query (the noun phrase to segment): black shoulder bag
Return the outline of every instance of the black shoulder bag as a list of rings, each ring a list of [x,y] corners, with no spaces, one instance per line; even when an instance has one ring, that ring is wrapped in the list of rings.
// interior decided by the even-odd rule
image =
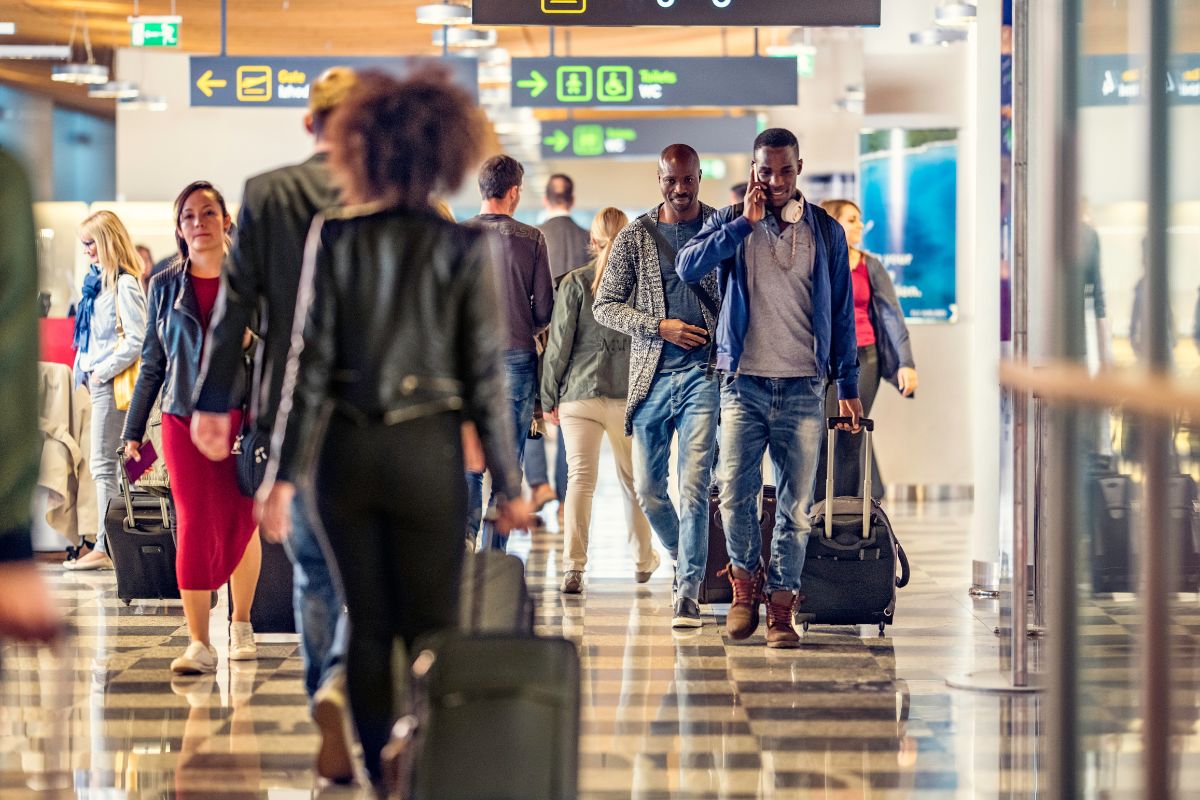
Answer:
[[[644,214],[637,219],[638,221],[655,242],[661,259],[665,259],[674,264],[677,254],[677,250],[671,246],[648,215]],[[693,292],[704,307],[708,310],[715,320],[719,319],[720,310],[718,306],[701,286],[690,282],[685,282],[686,286]],[[705,372],[706,378],[711,378],[715,376],[716,354],[716,337],[714,331],[709,337],[709,347]]]
[[[261,429],[254,418],[254,405],[252,400],[256,386],[255,376],[256,366],[255,360],[248,355],[244,358],[246,362],[246,380],[245,399],[242,409],[241,431],[234,441],[231,452],[236,461],[236,474],[239,490],[244,496],[254,498],[264,479],[269,457],[271,432]],[[259,338],[254,334],[256,343]]]

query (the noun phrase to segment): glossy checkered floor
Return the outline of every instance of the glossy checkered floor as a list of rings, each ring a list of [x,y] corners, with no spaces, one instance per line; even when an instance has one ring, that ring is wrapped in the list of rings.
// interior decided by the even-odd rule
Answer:
[[[669,571],[664,568],[647,586],[636,585],[623,543],[618,495],[609,480],[598,495],[592,562],[583,596],[565,597],[557,592],[561,546],[554,532],[517,537],[512,549],[528,558],[529,578],[539,602],[539,630],[578,641],[584,668],[581,796],[589,800],[739,798],[1048,797],[1037,742],[1045,721],[1039,699],[980,695],[946,689],[947,675],[1002,667],[995,601],[972,601],[966,594],[969,558],[965,528],[970,509],[966,505],[892,506],[892,517],[914,565],[912,585],[902,593],[896,624],[883,639],[872,629],[813,629],[798,652],[766,651],[761,636],[738,644],[722,636],[723,607],[705,607],[705,628],[682,634],[669,630]],[[115,598],[113,573],[68,573],[45,568],[77,634],[59,653],[5,645],[0,690],[0,798],[253,798],[366,797],[362,790],[319,788],[309,767],[317,739],[307,716],[294,637],[260,637],[260,661],[231,666],[222,655],[217,677],[172,682],[167,664],[186,645],[180,606],[151,603],[125,607]],[[1086,690],[1095,701],[1086,710],[1088,787],[1112,797],[1137,797],[1136,606],[1114,602],[1089,608],[1084,646]],[[1182,797],[1199,788],[1196,693],[1200,617],[1194,601],[1178,617],[1178,752]]]

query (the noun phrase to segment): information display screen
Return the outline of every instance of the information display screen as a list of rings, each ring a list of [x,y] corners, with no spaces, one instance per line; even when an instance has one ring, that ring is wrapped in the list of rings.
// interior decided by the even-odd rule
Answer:
[[[881,0],[707,0],[473,0],[473,20],[475,24],[510,25],[595,26],[876,26],[880,24]]]

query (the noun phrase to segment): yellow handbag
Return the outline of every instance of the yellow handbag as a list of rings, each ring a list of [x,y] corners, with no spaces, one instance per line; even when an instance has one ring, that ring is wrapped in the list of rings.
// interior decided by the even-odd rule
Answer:
[[[130,406],[140,369],[141,360],[140,356],[136,361],[116,376],[113,380],[114,403],[117,410],[127,410]],[[114,307],[118,340],[124,341],[125,333],[119,309],[119,275],[115,290]]]

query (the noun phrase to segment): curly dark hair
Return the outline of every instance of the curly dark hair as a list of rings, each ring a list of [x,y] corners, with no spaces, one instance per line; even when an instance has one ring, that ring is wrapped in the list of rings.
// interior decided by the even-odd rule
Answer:
[[[487,129],[483,115],[466,90],[452,82],[449,71],[432,65],[402,80],[380,71],[365,71],[329,120],[327,136],[331,146],[331,165],[350,202],[385,200],[412,207],[428,207],[431,194],[450,195],[459,189],[467,173],[479,160],[486,146]]]

